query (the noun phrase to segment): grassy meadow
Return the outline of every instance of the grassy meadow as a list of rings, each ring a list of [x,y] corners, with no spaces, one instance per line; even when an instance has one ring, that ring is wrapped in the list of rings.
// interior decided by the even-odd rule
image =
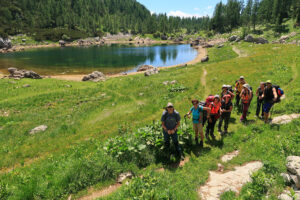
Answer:
[[[241,75],[245,76],[247,82],[256,90],[260,82],[270,79],[284,89],[286,97],[280,104],[276,104],[272,112],[273,116],[300,112],[300,83],[299,79],[300,65],[300,47],[293,45],[280,45],[276,44],[260,45],[242,43],[235,46],[246,53],[248,57],[238,57],[229,44],[220,49],[216,48],[209,49],[210,60],[208,63],[179,68],[164,69],[159,74],[148,77],[137,75],[113,78],[101,83],[63,81],[52,79],[34,80],[24,79],[19,81],[2,79],[0,81],[0,199],[67,199],[71,193],[75,198],[87,194],[90,186],[101,188],[114,182],[120,172],[132,171],[137,177],[105,199],[198,199],[197,188],[207,180],[209,170],[215,170],[221,156],[236,149],[240,150],[240,155],[224,165],[226,169],[254,160],[261,160],[265,166],[253,176],[253,182],[244,186],[240,195],[236,196],[233,192],[226,192],[221,199],[264,199],[267,195],[274,200],[286,186],[279,174],[285,171],[285,158],[290,155],[300,155],[300,120],[298,119],[289,124],[280,126],[267,125],[254,117],[256,106],[255,97],[250,108],[251,113],[246,124],[239,123],[240,115],[233,111],[228,136],[221,138],[215,129],[216,142],[205,142],[203,150],[194,145],[191,120],[182,125],[179,133],[186,157],[190,157],[190,161],[180,168],[172,168],[162,159],[162,136],[159,125],[154,121],[159,121],[164,107],[168,101],[173,102],[177,111],[183,116],[191,106],[190,100],[196,98],[204,100],[207,94],[219,94],[223,84],[233,84]],[[46,132],[29,135],[30,130],[40,125],[48,125]],[[178,84],[165,86],[162,82],[176,80]],[[161,172],[155,170],[163,166],[168,170]],[[22,87],[29,83],[31,87]],[[208,72],[204,78],[204,70]]]

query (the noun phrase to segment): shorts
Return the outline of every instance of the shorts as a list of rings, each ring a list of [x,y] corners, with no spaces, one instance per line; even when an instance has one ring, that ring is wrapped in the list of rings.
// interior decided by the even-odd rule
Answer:
[[[202,123],[193,123],[193,127],[195,131],[199,132],[200,130],[200,133],[202,129],[203,131],[203,128]]]
[[[268,113],[269,113],[273,105],[272,103],[266,102],[268,103],[264,103],[263,106],[263,112]]]

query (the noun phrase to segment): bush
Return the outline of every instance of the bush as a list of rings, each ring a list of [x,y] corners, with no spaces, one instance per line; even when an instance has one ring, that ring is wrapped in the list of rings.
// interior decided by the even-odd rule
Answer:
[[[59,39],[63,39],[67,41],[73,41],[78,39],[87,37],[88,36],[86,33],[79,31],[75,30],[63,29],[34,29],[36,30],[32,30],[31,34],[36,41],[50,40],[55,42],[61,40]]]
[[[159,32],[157,32],[153,34],[153,37],[156,38],[160,38],[161,37],[161,33]]]

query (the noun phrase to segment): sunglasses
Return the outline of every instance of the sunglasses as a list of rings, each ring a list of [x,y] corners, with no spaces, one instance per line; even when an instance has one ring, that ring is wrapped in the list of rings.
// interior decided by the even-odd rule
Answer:
[[[166,107],[169,108],[173,108],[171,105],[170,107]]]

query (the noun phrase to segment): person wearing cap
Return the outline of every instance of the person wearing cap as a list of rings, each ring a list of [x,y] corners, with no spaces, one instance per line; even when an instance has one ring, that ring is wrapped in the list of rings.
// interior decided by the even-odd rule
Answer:
[[[251,100],[252,100],[252,96],[253,96],[250,85],[248,84],[244,84],[243,87],[243,89],[240,95],[240,97],[242,101],[242,115],[240,119],[241,122],[246,120],[247,115]]]
[[[256,92],[257,100],[256,116],[259,117],[260,113],[260,109],[261,111],[261,117],[263,118],[264,115],[263,110],[263,94],[265,87],[266,83],[265,85],[265,82],[261,82],[259,87],[258,88]]]
[[[219,117],[221,104],[220,101],[220,97],[219,95],[215,95],[213,102],[209,105],[210,110],[211,108],[210,116],[208,118],[208,124],[206,128],[206,133],[205,135],[208,140],[209,134],[213,140],[215,140],[214,129],[216,122]]]
[[[221,135],[229,133],[228,132],[228,126],[231,113],[233,106],[231,100],[231,94],[230,96],[229,94],[224,96],[221,102],[221,107],[220,112],[221,114],[219,123],[218,127],[218,131],[222,134]],[[222,132],[222,124],[224,120],[224,132]]]
[[[272,84],[270,80],[269,79],[266,83],[266,88],[264,90],[262,97],[264,100],[263,110],[264,114],[264,119],[265,123],[268,123],[269,117],[269,113],[272,107],[278,96],[277,95],[276,89],[272,87]]]
[[[193,107],[190,110],[187,114],[187,115],[190,119],[190,115],[192,112],[193,126],[195,133],[195,141],[198,146],[199,140],[199,132],[200,134],[201,139],[200,143],[200,146],[203,147],[203,142],[204,138],[203,131],[203,127],[202,123],[204,110],[207,111],[207,115],[210,115],[210,108],[204,107],[199,105],[199,101],[197,100],[192,100]]]
[[[168,151],[170,147],[170,137],[171,137],[175,147],[177,155],[180,156],[181,156],[181,149],[179,145],[178,138],[177,130],[180,125],[180,122],[181,118],[179,113],[175,110],[173,105],[172,103],[168,103],[166,109],[163,113],[161,119],[163,131],[165,146],[165,147]]]
[[[245,80],[244,76],[240,76],[240,79],[238,81],[237,80],[235,85],[236,97],[236,102],[235,104],[240,112],[241,109],[240,108],[240,95],[243,89],[243,85],[247,83]]]

